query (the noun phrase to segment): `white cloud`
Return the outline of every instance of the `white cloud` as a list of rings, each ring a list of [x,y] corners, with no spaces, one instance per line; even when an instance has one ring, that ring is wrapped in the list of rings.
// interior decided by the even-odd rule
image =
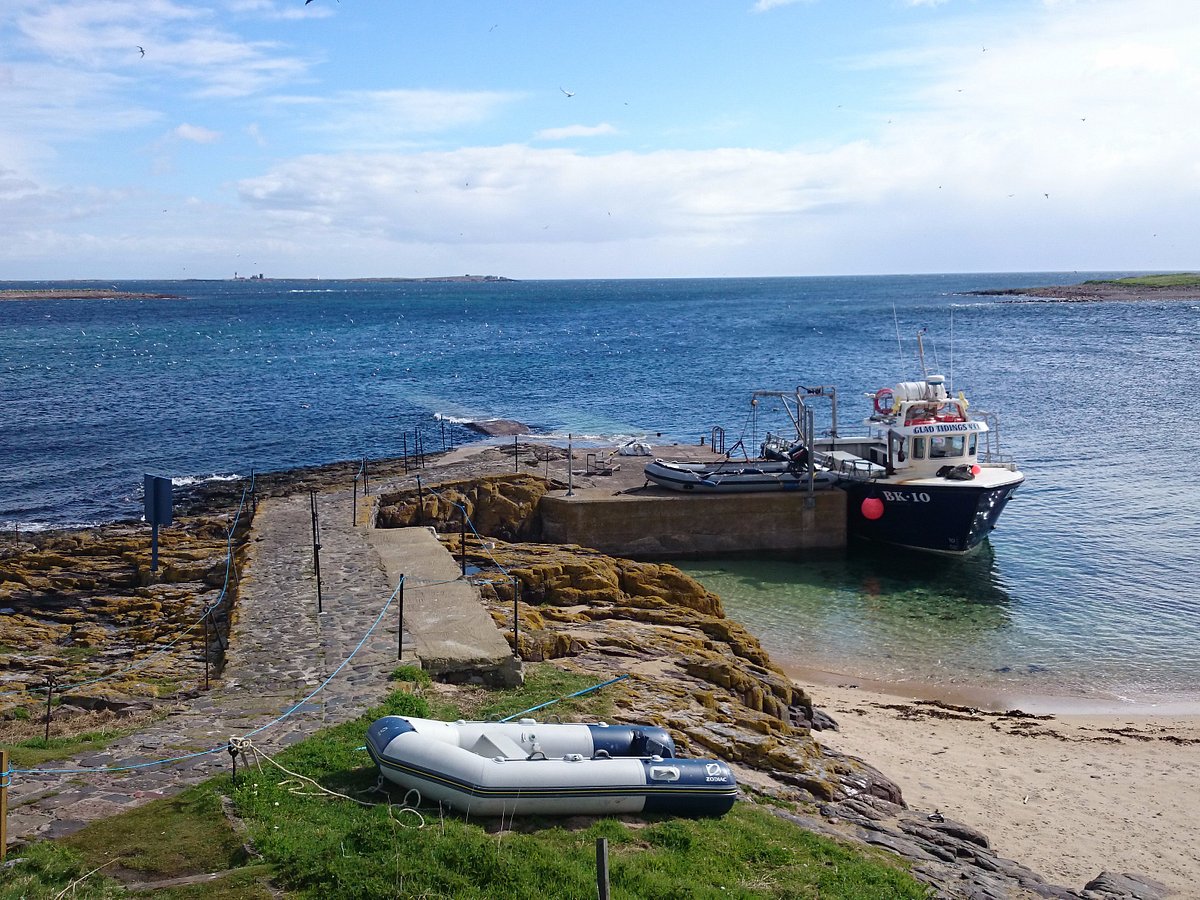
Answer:
[[[535,134],[535,139],[542,140],[559,140],[575,138],[583,138],[613,135],[620,133],[615,127],[608,123],[601,123],[593,126],[581,125],[574,125],[555,128],[542,129]]]
[[[303,112],[309,130],[322,133],[329,139],[360,149],[388,148],[409,143],[416,138],[488,121],[522,97],[519,93],[496,91],[443,91],[424,89],[395,89],[364,91],[344,91],[326,98],[293,96],[277,97],[273,102],[291,115]]]
[[[757,0],[753,7],[753,12],[765,12],[775,8],[791,5],[800,2],[812,2],[812,0]]]
[[[196,143],[207,144],[216,142],[221,136],[219,132],[186,123],[182,123],[173,130],[172,134],[179,139]]]

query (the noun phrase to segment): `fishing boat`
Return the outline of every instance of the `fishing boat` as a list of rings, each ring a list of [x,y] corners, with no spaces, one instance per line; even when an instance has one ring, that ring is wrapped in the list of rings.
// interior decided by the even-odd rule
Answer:
[[[972,411],[962,391],[951,397],[941,374],[926,374],[921,334],[917,337],[923,380],[902,382],[867,394],[873,406],[863,436],[846,435],[839,431],[837,387],[830,385],[796,387],[794,391],[755,391],[750,398],[752,411],[764,400],[780,400],[792,425],[793,435],[766,435],[759,459],[713,463],[667,463],[659,459],[646,466],[647,479],[675,490],[723,492],[835,487],[847,494],[847,532],[850,537],[953,556],[973,552],[995,528],[998,518],[1024,478],[1012,458],[1000,452],[998,417],[990,413]],[[829,425],[818,434],[815,411],[827,401]]]
[[[849,533],[859,538],[956,556],[973,551],[995,529],[998,518],[1024,478],[1011,458],[1000,452],[998,422],[990,413],[971,413],[964,394],[948,395],[942,375],[932,374],[922,381],[904,382],[867,394],[873,405],[865,437],[855,438],[833,434],[812,444],[816,464],[838,476],[838,486],[848,494],[847,523]]]
[[[720,816],[732,808],[739,788],[727,763],[716,759],[684,759],[675,756],[675,744],[666,731],[656,726],[567,723],[540,723],[528,717],[514,722],[448,722],[405,716],[384,716],[368,727],[366,747],[385,778],[406,789],[417,791],[424,802],[436,803],[468,815],[597,815],[663,813],[693,816]]]

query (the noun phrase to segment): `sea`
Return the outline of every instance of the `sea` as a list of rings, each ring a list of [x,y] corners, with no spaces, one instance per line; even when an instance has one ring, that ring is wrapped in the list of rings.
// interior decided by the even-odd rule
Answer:
[[[869,412],[868,392],[922,375],[939,371],[973,406],[999,415],[1001,450],[1014,456],[1027,479],[979,554],[959,560],[861,547],[791,559],[713,559],[688,562],[684,568],[722,596],[728,614],[745,624],[782,664],[894,684],[957,686],[1005,694],[1153,708],[1195,708],[1200,698],[1200,447],[1200,302],[1029,303],[970,291],[1061,284],[1133,273],[1046,272],[852,277],[460,282],[261,280],[0,283],[0,289],[82,286],[174,295],[180,299],[0,301],[0,530],[18,532],[139,518],[144,473],[170,475],[178,484],[350,459],[394,457],[420,440],[427,451],[478,439],[463,423],[501,417],[523,422],[544,440],[583,447],[642,439],[657,444],[717,439],[755,451],[765,432],[786,423],[774,401],[750,405],[752,391],[836,384],[842,434],[850,433]]]

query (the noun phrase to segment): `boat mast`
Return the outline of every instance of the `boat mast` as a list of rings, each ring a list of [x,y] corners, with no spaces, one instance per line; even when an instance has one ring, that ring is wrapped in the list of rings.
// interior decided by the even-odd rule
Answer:
[[[928,385],[928,374],[924,354],[922,336],[925,330],[923,329],[917,331],[917,338],[919,359],[922,373],[922,380]]]

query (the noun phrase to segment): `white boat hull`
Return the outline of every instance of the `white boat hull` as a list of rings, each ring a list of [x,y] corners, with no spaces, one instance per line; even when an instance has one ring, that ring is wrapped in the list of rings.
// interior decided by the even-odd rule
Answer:
[[[423,802],[440,804],[468,815],[545,815],[669,813],[688,815],[720,815],[729,810],[737,797],[737,782],[726,763],[710,759],[682,759],[674,757],[674,744],[662,729],[648,726],[556,725],[524,720],[518,723],[461,722],[450,723],[411,717],[388,716],[374,722],[367,731],[367,749],[385,778],[409,790],[417,790]]]

